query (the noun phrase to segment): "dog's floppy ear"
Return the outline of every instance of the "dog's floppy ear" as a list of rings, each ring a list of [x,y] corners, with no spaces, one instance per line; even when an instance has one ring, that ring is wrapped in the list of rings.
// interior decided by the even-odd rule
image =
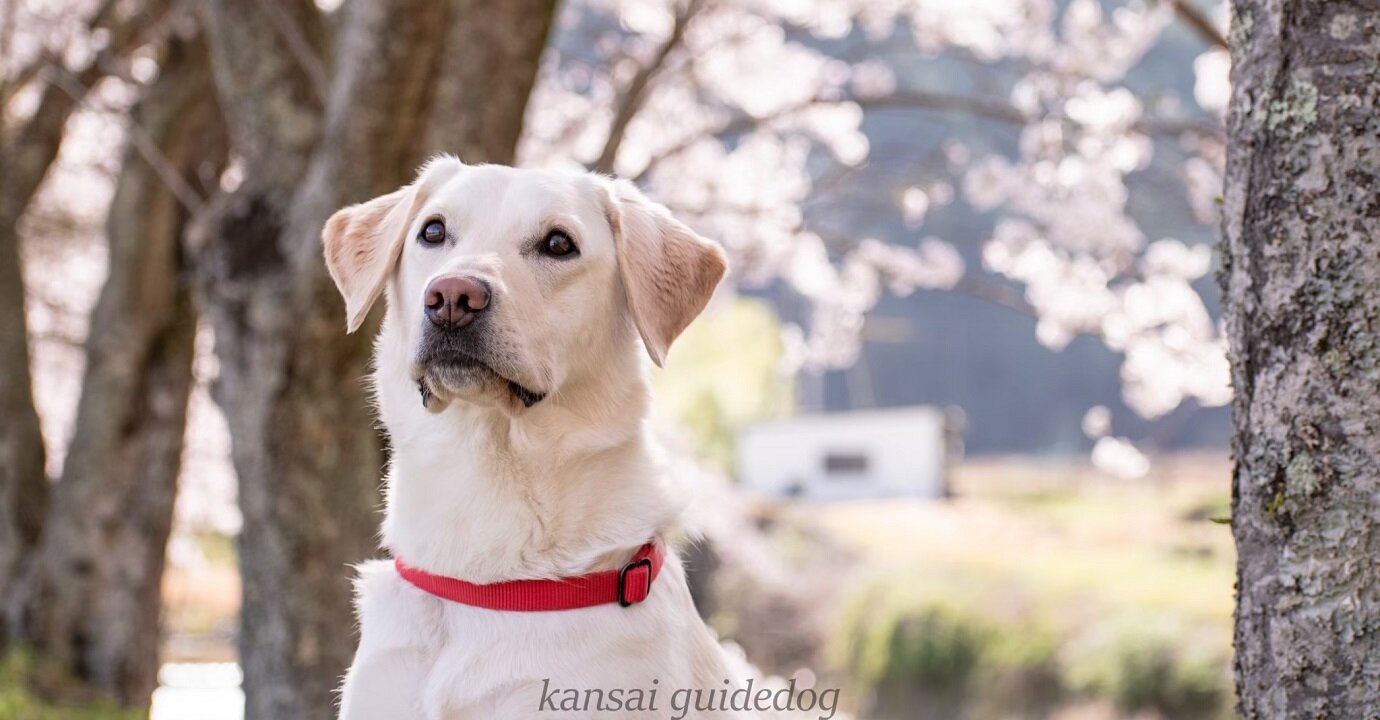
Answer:
[[[707,304],[727,268],[726,258],[720,246],[700,236],[672,216],[666,208],[646,198],[630,181],[617,180],[610,182],[610,196],[607,214],[616,245],[618,266],[634,322],[653,361],[662,366],[670,345]]]
[[[323,251],[329,272],[346,303],[347,332],[352,333],[358,329],[382,291],[401,254],[409,227],[417,211],[425,201],[429,190],[459,170],[461,164],[452,158],[443,158],[427,163],[413,183],[391,193],[339,210],[329,218],[322,231]]]

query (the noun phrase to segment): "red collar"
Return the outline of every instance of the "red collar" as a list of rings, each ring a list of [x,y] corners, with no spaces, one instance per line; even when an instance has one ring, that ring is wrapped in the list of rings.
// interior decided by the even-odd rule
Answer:
[[[550,611],[576,609],[616,602],[623,607],[642,602],[649,596],[652,584],[664,563],[664,552],[655,540],[642,546],[629,562],[620,569],[594,572],[578,576],[550,579],[515,580],[488,584],[477,584],[454,578],[436,575],[405,564],[401,558],[395,558],[395,566],[402,579],[435,596],[458,603],[493,610],[520,611]]]

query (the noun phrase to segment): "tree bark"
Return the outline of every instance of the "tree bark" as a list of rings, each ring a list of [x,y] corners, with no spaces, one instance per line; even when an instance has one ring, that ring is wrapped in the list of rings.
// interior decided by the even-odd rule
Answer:
[[[47,508],[48,483],[45,467],[45,451],[33,394],[26,320],[26,306],[18,223],[59,153],[67,122],[83,100],[85,91],[105,76],[109,66],[149,40],[149,35],[159,32],[170,9],[170,0],[151,0],[126,6],[123,14],[104,4],[90,20],[91,28],[106,31],[108,45],[89,62],[63,79],[69,86],[49,81],[39,92],[34,111],[11,133],[0,127],[0,602],[14,586],[13,577],[22,559],[37,543]],[[0,623],[0,646],[5,642],[6,623]],[[67,73],[56,65],[51,71]]]
[[[0,309],[0,394],[0,598],[13,586],[13,577],[21,562],[37,543],[47,508],[48,484],[45,449],[33,393],[27,325],[27,307],[18,224],[58,154],[68,120],[80,101],[50,83],[41,93],[34,112],[0,149]],[[89,71],[83,79],[100,76]]]
[[[1238,549],[1235,670],[1240,712],[1246,718],[1368,718],[1380,716],[1380,465],[1380,252],[1380,79],[1375,62],[1380,15],[1374,2],[1306,2],[1302,0],[1239,0],[1233,4],[1233,93],[1228,124],[1230,144],[1226,175],[1222,281],[1234,388],[1233,531]]]
[[[192,305],[190,275],[180,244],[192,212],[132,144],[126,152],[107,222],[109,273],[92,316],[75,432],[39,545],[22,573],[10,611],[14,633],[97,692],[127,707],[146,708],[156,681],[162,577],[182,452],[187,403],[191,387],[196,316]],[[164,170],[214,183],[226,159],[228,142],[215,98],[204,91],[210,81],[209,59],[201,39],[170,40],[157,78],[130,118],[156,149]]]
[[[79,102],[51,84],[44,88],[33,113],[5,144],[5,134],[0,133],[0,309],[0,399],[0,594],[11,586],[11,579],[20,561],[37,541],[47,505],[48,483],[45,468],[45,450],[33,395],[26,318],[27,309],[18,223],[57,156],[67,120]]]
[[[222,368],[215,392],[230,422],[244,524],[239,547],[244,596],[239,644],[245,675],[246,719],[325,719],[334,717],[335,690],[354,650],[350,565],[374,554],[379,505],[378,484],[385,460],[365,389],[371,333],[345,336],[342,309],[320,258],[320,227],[335,208],[392,190],[411,179],[417,165],[438,151],[458,151],[469,161],[511,161],[555,0],[522,0],[504,3],[355,0],[342,7],[335,37],[321,42],[323,24],[312,3],[286,4],[276,23],[252,3],[203,0],[202,11],[213,42],[218,92],[228,113],[236,148],[244,158],[244,184],[207,213],[201,233],[206,255],[198,270]],[[332,45],[330,87],[315,86],[302,51],[318,52]],[[290,53],[280,39],[287,34],[317,43]],[[285,34],[283,16],[297,26]]]
[[[0,371],[0,597],[6,593],[19,562],[37,542],[46,505],[47,489],[44,446],[34,401],[29,363],[29,348],[25,318],[26,308],[16,214],[10,213],[4,201],[0,199],[0,309]],[[0,176],[6,172],[8,164],[0,163]],[[0,639],[6,635],[0,626]],[[0,189],[0,196],[9,194]]]

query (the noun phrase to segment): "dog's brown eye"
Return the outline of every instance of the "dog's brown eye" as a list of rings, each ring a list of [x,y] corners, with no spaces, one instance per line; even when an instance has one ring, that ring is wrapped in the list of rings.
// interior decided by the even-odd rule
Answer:
[[[557,230],[549,233],[543,241],[541,247],[543,254],[554,257],[565,257],[578,254],[578,249],[569,235],[562,231]]]
[[[424,225],[419,237],[424,243],[431,245],[437,245],[445,241],[446,237],[446,233],[444,223],[438,220],[432,220]]]

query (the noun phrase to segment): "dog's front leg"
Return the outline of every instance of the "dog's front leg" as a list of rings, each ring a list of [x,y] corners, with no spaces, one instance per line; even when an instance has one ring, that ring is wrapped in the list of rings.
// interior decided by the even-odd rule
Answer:
[[[347,673],[342,690],[340,720],[424,720],[426,716],[422,702],[422,680],[425,670],[425,662],[421,652],[415,650],[397,649],[378,653],[359,653]]]

